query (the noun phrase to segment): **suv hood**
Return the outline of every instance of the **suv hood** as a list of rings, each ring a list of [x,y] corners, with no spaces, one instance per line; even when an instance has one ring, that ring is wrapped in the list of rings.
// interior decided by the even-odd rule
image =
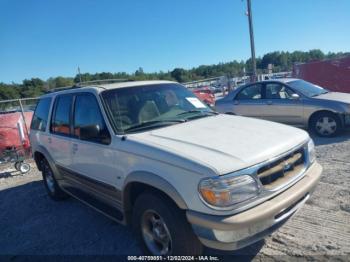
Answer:
[[[334,101],[341,102],[345,103],[350,104],[350,94],[346,93],[336,92],[331,92],[324,94],[323,94],[312,98],[317,99],[329,100]]]
[[[138,140],[157,148],[188,159],[211,169],[218,175],[226,174],[264,161],[279,155],[307,141],[309,138],[308,134],[303,130],[288,126],[267,121],[237,116],[223,115],[220,115],[207,117],[146,132],[139,133],[133,135]]]

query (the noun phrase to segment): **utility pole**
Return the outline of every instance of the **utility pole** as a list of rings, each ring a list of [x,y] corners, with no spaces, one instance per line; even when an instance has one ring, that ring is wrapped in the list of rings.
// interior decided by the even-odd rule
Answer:
[[[80,69],[79,65],[78,67],[79,81],[80,84],[82,81]]]
[[[254,83],[257,79],[256,61],[255,54],[254,36],[253,29],[252,13],[251,6],[251,0],[247,0],[247,13],[249,25],[250,38],[251,52],[251,57],[253,70],[252,73],[252,79],[251,79]]]

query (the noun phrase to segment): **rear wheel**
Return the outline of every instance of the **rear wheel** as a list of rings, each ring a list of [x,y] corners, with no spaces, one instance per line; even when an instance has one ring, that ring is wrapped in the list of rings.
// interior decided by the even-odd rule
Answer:
[[[144,252],[151,255],[198,255],[202,253],[203,247],[196,236],[195,236],[191,227],[187,221],[184,214],[176,205],[161,194],[145,193],[138,197],[135,203],[133,211],[133,218],[132,222],[134,231],[141,245]]]
[[[341,122],[339,118],[336,114],[329,112],[321,112],[323,113],[319,113],[312,117],[312,118],[310,122],[310,127],[315,134],[322,137],[331,137],[337,135],[340,130],[341,126]]]
[[[62,200],[68,197],[68,195],[63,191],[62,191],[57,182],[55,178],[52,170],[48,162],[44,157],[41,161],[41,168],[45,187],[50,197],[54,200]]]

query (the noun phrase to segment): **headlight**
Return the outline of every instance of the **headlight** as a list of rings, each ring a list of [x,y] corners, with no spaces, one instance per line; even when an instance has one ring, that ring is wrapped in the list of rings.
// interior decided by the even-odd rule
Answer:
[[[310,139],[308,143],[308,150],[309,162],[312,163],[316,160],[316,156],[315,147],[314,143],[312,139]]]
[[[199,185],[199,191],[202,198],[209,205],[221,208],[225,208],[242,202],[255,197],[258,195],[259,188],[255,179],[248,175],[239,175],[239,176],[211,178],[206,179],[201,181]]]

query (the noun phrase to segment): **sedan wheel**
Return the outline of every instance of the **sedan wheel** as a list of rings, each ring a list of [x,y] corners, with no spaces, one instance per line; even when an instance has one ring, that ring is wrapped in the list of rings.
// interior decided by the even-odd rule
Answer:
[[[318,115],[312,119],[311,123],[311,127],[316,134],[323,137],[330,137],[336,135],[340,128],[341,124],[337,116],[331,113],[324,113]]]
[[[323,135],[331,135],[335,133],[337,128],[337,124],[335,120],[333,118],[327,117],[326,116],[321,118],[316,122],[316,128],[318,132],[319,133]]]

